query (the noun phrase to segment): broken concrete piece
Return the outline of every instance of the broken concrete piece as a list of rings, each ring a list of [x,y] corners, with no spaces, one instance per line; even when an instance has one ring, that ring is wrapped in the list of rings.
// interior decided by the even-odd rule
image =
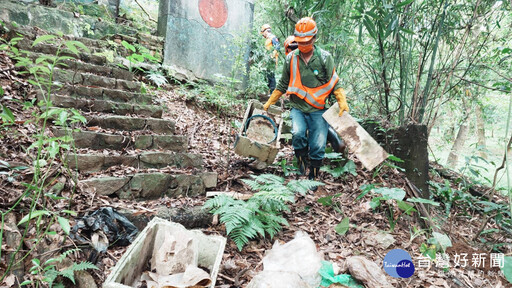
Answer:
[[[391,234],[383,232],[373,232],[365,234],[364,233],[363,239],[364,237],[364,243],[369,246],[377,246],[385,250],[395,243],[395,239]]]
[[[353,256],[348,258],[345,262],[352,276],[362,282],[368,287],[391,288],[393,287],[387,280],[382,270],[378,265],[362,256]]]
[[[350,151],[356,155],[366,169],[371,170],[387,159],[388,155],[386,151],[362,128],[348,112],[344,112],[340,118],[338,104],[336,103],[323,114],[324,119],[328,122],[346,143]]]

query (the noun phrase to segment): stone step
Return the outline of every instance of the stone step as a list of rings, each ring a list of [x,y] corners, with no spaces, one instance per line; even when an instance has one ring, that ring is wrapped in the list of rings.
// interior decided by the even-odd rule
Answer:
[[[141,169],[152,168],[158,169],[166,167],[189,168],[201,168],[203,164],[202,156],[200,154],[184,153],[162,152],[145,152],[137,155],[115,155],[93,154],[76,154],[72,153],[67,156],[65,161],[69,166],[70,169],[76,169],[82,172],[86,172],[90,173],[105,170],[111,167],[122,165]]]
[[[188,146],[187,141],[187,137],[179,135],[142,135],[128,136],[95,132],[93,131],[68,131],[64,129],[52,129],[55,136],[60,137],[68,135],[71,132],[74,144],[78,148],[88,148],[96,150],[103,149],[124,150],[129,148],[136,149],[155,149],[167,151],[181,152],[185,152]]]
[[[80,98],[94,100],[92,99],[103,100],[107,100],[115,102],[125,102],[141,104],[152,104],[152,96],[148,94],[136,93],[129,92],[122,90],[103,88],[85,86],[77,85],[63,85],[62,87],[54,88],[53,90],[55,94],[66,96],[71,96],[75,98]]]
[[[105,100],[95,100],[83,99],[59,95],[51,95],[50,99],[55,107],[73,108],[85,111],[89,111],[106,113],[110,113],[118,115],[124,115],[133,114],[156,118],[162,118],[163,109],[161,106],[153,105],[143,105],[126,103],[122,103]],[[41,94],[38,94],[38,100],[42,100]]]
[[[97,126],[106,129],[114,129],[118,130],[129,131],[150,130],[154,133],[159,134],[165,134],[169,135],[174,134],[175,130],[175,122],[171,120],[152,118],[143,118],[124,116],[86,116],[87,121],[87,126]]]
[[[57,65],[57,67],[64,69],[94,74],[106,77],[130,81],[133,81],[133,73],[127,70],[122,69],[114,67],[96,65],[75,60],[70,59],[61,60],[60,65]],[[48,55],[36,52],[32,52],[28,57],[35,61],[38,58],[48,56]]]
[[[65,69],[55,68],[53,72],[54,81],[57,81],[64,84],[75,84],[87,86],[96,86],[111,89],[127,90],[131,92],[137,93],[141,91],[142,83],[133,81],[129,81],[121,79],[118,79],[107,77]]]
[[[80,52],[78,55],[66,49],[61,49],[56,45],[43,43],[39,43],[35,46],[32,46],[33,41],[28,39],[24,39],[18,42],[17,47],[21,50],[40,53],[50,55],[57,55],[58,52],[60,56],[68,56],[80,60],[84,62],[93,64],[98,65],[107,65],[107,60],[105,56],[95,55],[88,53],[84,52]]]
[[[88,53],[81,51],[85,54],[106,58],[103,56],[93,55],[95,54],[102,53],[107,50],[111,50],[116,54],[123,57],[126,57],[134,53],[132,51],[126,48],[121,43],[123,39],[132,45],[140,45],[147,49],[153,57],[156,54],[159,54],[161,58],[163,54],[163,40],[150,38],[155,36],[140,34],[142,36],[134,35],[135,37],[124,35],[114,35],[107,38],[112,41],[94,39],[82,37],[75,37],[67,35],[54,40],[55,41],[60,44],[66,41],[78,41],[84,44],[89,49]],[[25,28],[17,28],[12,32],[10,34],[10,38],[19,37],[20,34],[24,36],[24,39],[18,43],[18,48],[29,51],[39,52],[45,54],[52,55],[56,55],[58,49],[58,45],[41,43],[32,48],[33,41],[38,37],[49,33],[45,31],[33,31],[30,26]],[[70,56],[74,58],[81,58],[69,50],[65,49],[60,52],[60,56]],[[99,64],[107,64],[105,60],[95,59],[95,60],[103,62]]]
[[[165,196],[172,197],[205,195],[205,188],[215,188],[217,180],[217,174],[212,172],[206,172],[194,175],[184,174],[152,173],[141,173],[116,177],[100,177],[79,181],[79,187],[86,191],[108,196],[116,196],[122,199],[155,199]]]
[[[156,36],[138,32],[136,35],[132,36],[120,34],[117,34],[111,37],[112,39],[117,40],[123,40],[133,45],[135,43],[143,45],[147,47],[148,48],[158,48],[162,49],[164,45],[164,41],[165,41],[164,37]]]

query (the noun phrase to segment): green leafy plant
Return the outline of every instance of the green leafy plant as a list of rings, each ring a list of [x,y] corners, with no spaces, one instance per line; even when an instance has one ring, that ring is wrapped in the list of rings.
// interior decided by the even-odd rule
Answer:
[[[161,71],[151,70],[146,73],[147,78],[153,82],[158,87],[168,84],[168,82],[166,78]]]
[[[263,174],[257,176],[251,175],[251,179],[243,179],[242,181],[254,190],[258,191],[248,201],[238,200],[226,195],[220,195],[205,202],[204,209],[210,210],[209,212],[220,216],[221,223],[225,224],[226,232],[235,243],[240,251],[251,239],[253,239],[259,236],[264,237],[268,234],[272,238],[276,233],[280,231],[283,225],[288,225],[288,223],[282,215],[283,212],[289,211],[288,203],[293,203],[295,199],[295,193],[305,194],[311,188],[315,186],[323,185],[323,183],[309,180],[292,180],[285,184],[284,178],[271,174]]]
[[[71,266],[61,270],[57,269],[56,264],[61,262],[70,254],[79,250],[77,249],[73,249],[65,252],[60,255],[60,256],[46,260],[45,262],[41,264],[40,260],[36,258],[32,259],[32,266],[29,271],[33,275],[41,275],[41,277],[36,277],[36,279],[41,279],[37,283],[33,283],[33,281],[29,280],[23,282],[19,285],[22,286],[32,284],[36,284],[36,287],[43,286],[43,282],[50,287],[64,287],[63,283],[57,283],[55,286],[54,284],[57,279],[57,277],[61,276],[71,280],[72,283],[75,284],[74,271],[83,271],[89,269],[98,269],[95,265],[89,262],[85,261],[78,263],[74,262]]]
[[[345,217],[335,228],[335,231],[340,235],[345,235],[348,230],[349,230],[350,226],[349,221],[349,217]]]
[[[340,202],[335,199],[342,195],[340,194],[342,193],[337,193],[337,194],[325,196],[318,199],[317,202],[321,204],[326,207],[332,207],[333,209],[339,213],[342,213],[341,207],[342,207]]]
[[[445,180],[443,185],[439,183],[434,182],[430,182],[430,186],[435,189],[432,190],[432,194],[439,198],[441,203],[442,202],[445,206],[445,211],[446,215],[449,215],[452,206],[456,201],[461,199],[460,195],[461,193],[460,191],[452,188],[451,183],[447,180]]]
[[[296,175],[300,174],[300,173],[295,161],[292,162],[293,165],[289,165],[287,159],[284,158],[279,161],[278,161],[274,164],[272,166],[280,167],[282,170],[285,177],[292,175]]]
[[[157,63],[160,61],[159,60],[150,54],[148,49],[141,45],[133,45],[124,40],[120,44],[129,51],[131,51],[130,55],[129,55],[125,58],[129,60],[130,64],[129,69],[129,71],[133,71],[133,66],[142,63],[146,60],[148,60],[153,63]],[[142,68],[135,66],[135,68],[143,72],[145,71]]]
[[[19,50],[14,46],[21,38],[13,38],[7,43],[0,45],[0,50],[6,51],[11,58],[15,60],[17,69],[24,70],[19,74],[26,74],[30,77],[27,81],[37,90],[37,105],[40,109],[34,111],[32,119],[25,121],[23,125],[34,124],[38,129],[33,135],[32,145],[26,149],[27,155],[32,156],[33,174],[29,183],[22,183],[26,188],[19,200],[5,211],[1,211],[0,246],[4,227],[3,222],[6,215],[19,208],[20,203],[28,203],[27,213],[18,224],[25,227],[21,237],[26,238],[28,230],[35,228],[32,239],[24,239],[13,253],[20,253],[24,241],[32,241],[36,243],[48,235],[57,233],[49,230],[53,223],[58,223],[66,235],[70,232],[70,226],[68,216],[75,213],[69,210],[59,211],[52,211],[51,205],[60,200],[69,201],[70,198],[54,195],[49,188],[51,184],[57,182],[63,171],[68,173],[64,158],[67,153],[74,148],[72,144],[71,129],[74,125],[86,122],[85,118],[75,109],[55,108],[52,103],[51,98],[54,89],[59,86],[54,79],[55,67],[66,67],[64,61],[75,58],[63,55],[78,54],[82,51],[89,51],[85,45],[77,41],[60,41],[57,35],[43,35],[33,41],[32,46],[43,44],[50,44],[57,47],[56,55],[43,55],[33,59],[28,51]],[[47,133],[48,121],[53,121],[55,125],[63,128],[68,131],[67,135],[60,137],[52,137]],[[33,263],[39,265],[31,272],[42,273],[49,273],[49,282],[53,283],[51,276],[56,270],[47,263],[41,265],[36,258]],[[9,261],[0,281],[7,275],[14,262],[14,256]],[[33,101],[26,101],[23,108],[34,109]],[[13,118],[4,108],[3,113],[11,119]],[[24,258],[28,256],[36,246],[26,252]],[[73,270],[80,269],[86,266],[76,266]],[[62,170],[61,165],[65,166]]]
[[[389,155],[387,159],[380,165],[374,170],[373,174],[373,178],[377,177],[377,175],[379,175],[381,171],[384,167],[388,167],[392,169],[396,169],[400,171],[405,172],[405,169],[402,168],[398,166],[393,162],[399,163],[403,163],[404,161],[400,158],[393,155]]]
[[[328,165],[322,166],[320,170],[328,173],[332,175],[332,177],[337,178],[347,173],[349,173],[354,176],[357,176],[357,171],[355,163],[351,160],[347,160],[343,158],[341,153],[332,152],[325,154],[325,158],[330,160]]]
[[[370,207],[375,210],[384,205],[387,206],[388,215],[387,215],[390,225],[390,230],[393,231],[396,224],[400,218],[402,214],[400,214],[395,218],[396,211],[394,210],[393,199],[397,205],[397,208],[407,215],[411,215],[412,213],[417,211],[413,206],[405,201],[404,200],[406,193],[403,189],[398,188],[378,187],[373,184],[366,184],[359,187],[362,192],[355,200],[359,200],[372,191],[373,196],[370,202]]]

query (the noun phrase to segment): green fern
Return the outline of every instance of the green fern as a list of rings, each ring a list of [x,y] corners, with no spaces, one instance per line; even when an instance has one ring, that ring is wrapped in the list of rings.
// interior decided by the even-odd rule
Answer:
[[[303,195],[305,195],[306,194],[308,190],[313,189],[311,188],[316,187],[324,185],[324,183],[312,180],[292,180],[286,185],[287,189],[294,191]]]
[[[305,194],[307,190],[315,186],[323,185],[323,183],[309,180],[293,180],[286,184],[284,178],[271,174],[263,174],[261,175],[251,175],[251,179],[243,179],[242,181],[254,190],[259,191],[246,201],[238,200],[226,195],[220,195],[205,202],[203,208],[214,214],[219,215],[220,222],[225,224],[227,234],[234,242],[240,251],[251,240],[259,236],[264,238],[267,234],[272,238],[281,230],[283,225],[288,226],[288,222],[282,215],[283,212],[290,211],[288,204],[295,202],[295,193]]]

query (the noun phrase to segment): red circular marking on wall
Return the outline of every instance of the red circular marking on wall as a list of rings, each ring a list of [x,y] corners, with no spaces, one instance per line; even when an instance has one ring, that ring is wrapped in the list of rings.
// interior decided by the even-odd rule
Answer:
[[[199,0],[199,11],[202,18],[208,25],[215,28],[219,28],[223,26],[227,21],[228,13],[227,5],[225,0]]]

